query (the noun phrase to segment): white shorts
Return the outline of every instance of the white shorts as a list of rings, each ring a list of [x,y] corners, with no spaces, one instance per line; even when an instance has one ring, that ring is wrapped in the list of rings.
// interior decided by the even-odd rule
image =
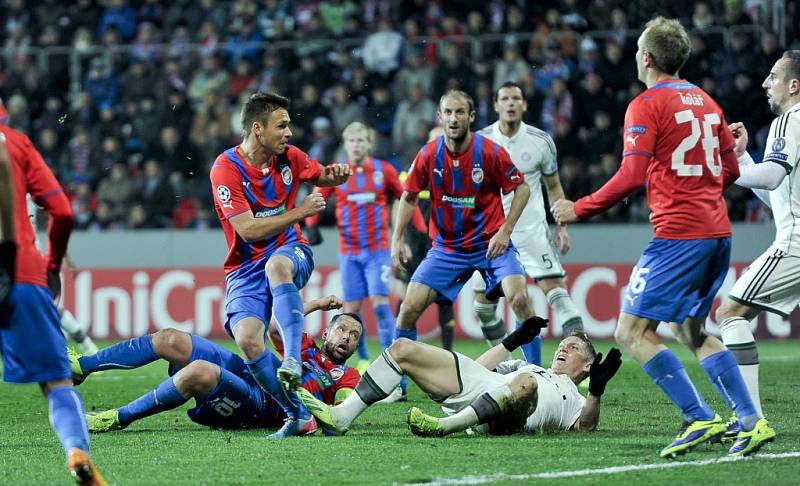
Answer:
[[[443,408],[456,412],[466,407],[482,394],[508,383],[513,379],[514,374],[503,375],[490,370],[481,365],[474,360],[460,353],[453,352],[456,362],[456,370],[461,390],[459,393],[450,396],[439,402]]]
[[[554,246],[548,225],[542,224],[536,229],[513,233],[512,238],[513,244],[518,251],[520,260],[527,275],[536,281],[551,278],[562,278],[567,275],[561,264],[558,251]],[[472,289],[477,292],[485,292],[485,283],[478,272],[475,272],[471,280]]]
[[[774,247],[770,247],[753,262],[738,279],[729,293],[731,299],[742,304],[768,311],[787,317],[800,303],[800,257],[790,255]]]

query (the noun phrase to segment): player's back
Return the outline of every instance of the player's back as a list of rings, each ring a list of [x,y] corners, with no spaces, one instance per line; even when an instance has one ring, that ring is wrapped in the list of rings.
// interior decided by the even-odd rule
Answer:
[[[16,282],[47,286],[45,260],[36,245],[36,236],[28,212],[28,193],[38,204],[62,191],[50,170],[35,150],[27,135],[0,124],[0,130],[6,137],[6,144],[11,161],[15,203],[16,241],[18,246]]]
[[[732,151],[735,142],[718,104],[706,93],[694,85],[683,80],[672,80],[658,83],[638,96],[629,106],[625,122],[624,155],[640,155],[651,157],[646,174],[648,201],[656,236],[671,239],[693,239],[729,236],[731,232],[726,206],[722,194],[725,187],[723,155]]]

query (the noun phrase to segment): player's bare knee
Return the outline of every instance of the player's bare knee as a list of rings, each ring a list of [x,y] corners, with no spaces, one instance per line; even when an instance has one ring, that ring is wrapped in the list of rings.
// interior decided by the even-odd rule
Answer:
[[[274,256],[269,259],[266,265],[266,271],[270,284],[273,286],[280,283],[285,283],[292,282],[293,278],[293,266],[291,260],[282,256]]]
[[[733,317],[737,317],[741,315],[735,311],[737,306],[732,300],[724,300],[715,313],[715,319],[717,323],[722,323],[722,321],[728,318]]]
[[[635,342],[631,328],[623,323],[619,323],[616,328],[614,332],[614,338],[617,343],[626,348],[629,348],[631,344]]]
[[[526,292],[518,292],[510,298],[509,302],[517,318],[521,320],[531,316],[533,314],[531,302]]]
[[[538,384],[534,376],[529,373],[522,373],[514,378],[511,383],[510,387],[514,395],[519,399],[526,400],[536,395],[538,391]]]
[[[260,336],[242,335],[238,335],[234,337],[237,345],[248,360],[253,360],[261,356],[264,352],[266,348],[262,338]]]
[[[393,359],[399,363],[415,352],[417,346],[416,342],[407,338],[402,338],[402,337],[395,340],[387,350],[387,351]]]
[[[198,360],[191,363],[177,373],[174,377],[174,382],[178,390],[185,395],[195,396],[208,394],[217,384],[219,380],[219,369],[216,365],[202,360]]]
[[[188,362],[191,356],[192,348],[191,335],[171,328],[167,328],[154,333],[151,338],[154,353],[159,357],[171,361],[179,361]]]

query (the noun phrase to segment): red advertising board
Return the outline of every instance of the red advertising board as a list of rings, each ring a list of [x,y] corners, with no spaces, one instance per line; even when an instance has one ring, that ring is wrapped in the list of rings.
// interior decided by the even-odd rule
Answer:
[[[224,322],[224,282],[221,269],[211,268],[103,269],[82,269],[73,279],[67,278],[64,287],[63,303],[88,330],[94,339],[116,339],[132,337],[171,327],[213,338],[225,337]],[[585,327],[591,338],[612,338],[623,290],[633,266],[625,264],[591,264],[587,265],[567,265],[569,290],[584,319]],[[341,295],[341,284],[338,268],[329,266],[316,269],[308,284],[302,291],[304,301],[329,294]],[[799,316],[796,312],[787,320],[775,315],[763,313],[754,323],[757,336],[777,338],[797,337]],[[457,337],[482,339],[479,323],[472,314],[471,291],[467,285],[455,305]],[[431,338],[439,334],[436,313],[430,308],[417,323],[421,336]],[[537,313],[552,319],[545,297],[535,284],[530,284],[530,290]],[[306,318],[306,330],[317,337],[330,316],[317,312]],[[732,264],[719,295],[724,297],[746,264]],[[364,314],[370,335],[375,336],[374,318],[366,303]],[[561,335],[560,325],[555,321],[543,335],[554,337]],[[513,318],[507,306],[504,311],[509,326],[513,326]],[[718,334],[715,323],[709,318],[708,327],[713,333]],[[659,328],[665,336],[670,334],[666,325]]]

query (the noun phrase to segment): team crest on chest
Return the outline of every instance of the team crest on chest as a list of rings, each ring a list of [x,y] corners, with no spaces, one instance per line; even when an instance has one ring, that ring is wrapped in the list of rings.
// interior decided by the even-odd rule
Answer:
[[[331,377],[334,381],[337,381],[343,377],[344,371],[341,367],[337,367],[330,370],[329,373]]]
[[[291,169],[289,166],[285,166],[281,171],[281,176],[284,183],[284,184],[288,186],[292,184],[293,178]]]
[[[382,185],[384,180],[384,176],[382,172],[374,172],[373,175],[373,181],[376,186],[380,186]]]
[[[481,167],[473,167],[472,172],[472,179],[474,183],[479,184],[483,181],[484,177],[484,175],[483,171]]]

